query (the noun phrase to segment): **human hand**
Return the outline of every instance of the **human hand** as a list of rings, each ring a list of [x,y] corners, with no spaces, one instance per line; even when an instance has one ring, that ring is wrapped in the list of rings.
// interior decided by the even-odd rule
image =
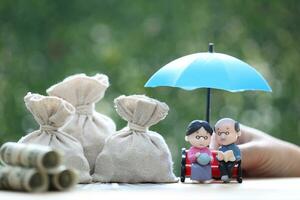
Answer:
[[[287,177],[300,176],[300,148],[293,144],[280,140],[269,135],[261,131],[245,126],[241,125],[241,129],[242,133],[237,142],[242,154],[242,167],[245,176],[252,177]],[[212,139],[211,148],[218,149],[218,144],[217,146],[214,136]]]
[[[196,158],[200,156],[200,152],[197,152],[195,155]]]

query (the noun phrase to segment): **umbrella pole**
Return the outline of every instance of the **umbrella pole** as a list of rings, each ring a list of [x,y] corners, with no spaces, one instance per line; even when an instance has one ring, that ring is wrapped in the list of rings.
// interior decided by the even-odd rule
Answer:
[[[211,95],[211,88],[207,88],[207,98],[206,113],[206,120],[209,124],[210,120],[210,111]],[[208,51],[211,53],[215,52],[214,51],[214,43],[209,43],[209,46]]]
[[[209,124],[210,120],[210,111],[211,97],[211,90],[209,87],[207,90],[207,97],[206,112],[206,120]]]

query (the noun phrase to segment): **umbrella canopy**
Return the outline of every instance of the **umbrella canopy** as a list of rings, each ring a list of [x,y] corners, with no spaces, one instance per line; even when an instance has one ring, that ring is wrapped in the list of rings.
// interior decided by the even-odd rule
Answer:
[[[145,85],[145,87],[152,87],[163,86],[178,87],[187,90],[191,90],[199,88],[210,88],[226,90],[232,92],[238,92],[248,90],[252,90],[271,91],[271,89],[267,82],[259,72],[258,72],[252,67],[246,63],[238,59],[228,55],[219,53],[198,53],[185,56],[177,59],[164,66],[160,69],[149,79]]]
[[[210,88],[226,90],[232,92],[237,92],[249,90],[272,91],[266,80],[264,78],[259,72],[248,64],[234,57],[225,54],[213,52],[213,44],[209,44],[209,52],[196,53],[179,58],[169,63],[161,68],[154,74],[150,78],[145,85],[145,87],[154,87],[163,86],[178,87],[187,90],[193,90],[199,88],[209,88],[207,98],[208,102],[207,109],[207,121],[209,121],[210,97]]]

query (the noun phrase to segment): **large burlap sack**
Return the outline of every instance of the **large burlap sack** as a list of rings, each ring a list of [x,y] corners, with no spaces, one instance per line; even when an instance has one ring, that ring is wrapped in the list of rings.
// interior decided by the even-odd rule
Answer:
[[[28,143],[46,145],[51,147],[62,152],[64,157],[64,165],[70,168],[74,168],[79,171],[81,183],[87,183],[91,182],[92,178],[89,173],[90,171],[89,165],[87,159],[85,158],[82,146],[78,140],[61,130],[61,127],[68,123],[72,117],[75,111],[74,107],[69,103],[62,99],[57,97],[53,97],[45,96],[37,94],[28,93],[24,98],[25,104],[27,108],[33,115],[35,119],[40,125],[40,129],[28,134],[20,139],[18,143]]]
[[[152,182],[168,183],[169,182],[177,182],[177,179],[173,173],[172,164],[173,166],[172,158],[169,149],[162,136],[155,132],[148,130],[148,128],[166,117],[169,109],[166,104],[142,95],[134,95],[130,96],[120,96],[114,100],[117,112],[124,120],[128,121],[128,125],[124,128],[107,138],[106,143],[102,151],[97,158],[95,168],[95,172],[93,176],[93,181],[106,182],[120,182],[129,183]]]
[[[106,137],[112,134],[116,129],[114,122],[108,117],[95,111],[95,103],[102,99],[109,84],[107,75],[100,74],[90,77],[83,74],[78,74],[69,77],[57,84],[50,87],[47,91],[48,94],[52,96],[57,96],[62,98],[71,103],[75,108],[75,116],[67,126],[65,126],[63,130],[79,140],[83,147],[85,155],[89,162],[91,173],[93,173],[96,158],[103,148]]]

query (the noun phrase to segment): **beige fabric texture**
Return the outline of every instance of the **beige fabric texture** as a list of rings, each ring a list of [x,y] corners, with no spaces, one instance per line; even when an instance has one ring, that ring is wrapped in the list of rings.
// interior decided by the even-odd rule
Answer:
[[[126,127],[107,138],[103,151],[99,155],[96,161],[95,172],[93,176],[93,181],[106,182],[141,183],[144,182],[164,183],[177,182],[177,179],[173,173],[173,164],[171,155],[169,149],[162,136],[155,132],[148,130],[148,128],[166,117],[169,109],[166,104],[142,95],[134,95],[130,96],[120,96],[114,100],[117,113],[125,120],[129,122]]]
[[[71,121],[63,130],[79,140],[83,147],[85,155],[89,162],[91,173],[93,173],[96,158],[103,148],[106,137],[110,135],[116,131],[115,123],[108,117],[95,111],[95,104],[102,99],[109,84],[108,77],[103,74],[97,74],[94,76],[90,77],[83,74],[78,74],[69,77],[57,84],[50,87],[47,91],[48,94],[52,96],[57,96],[62,98],[71,103],[76,109],[74,118]]]
[[[72,117],[75,111],[74,107],[69,103],[62,99],[57,97],[53,97],[45,96],[37,94],[28,93],[24,98],[25,104],[27,108],[33,115],[35,119],[40,125],[40,129],[28,134],[20,139],[18,143],[28,143],[46,145],[52,147],[53,149],[61,151],[64,156],[64,162],[65,166],[78,170],[80,175],[80,183],[88,183],[92,181],[92,178],[89,173],[90,171],[89,165],[87,159],[85,158],[82,146],[78,140],[61,130],[61,127],[68,123]]]

